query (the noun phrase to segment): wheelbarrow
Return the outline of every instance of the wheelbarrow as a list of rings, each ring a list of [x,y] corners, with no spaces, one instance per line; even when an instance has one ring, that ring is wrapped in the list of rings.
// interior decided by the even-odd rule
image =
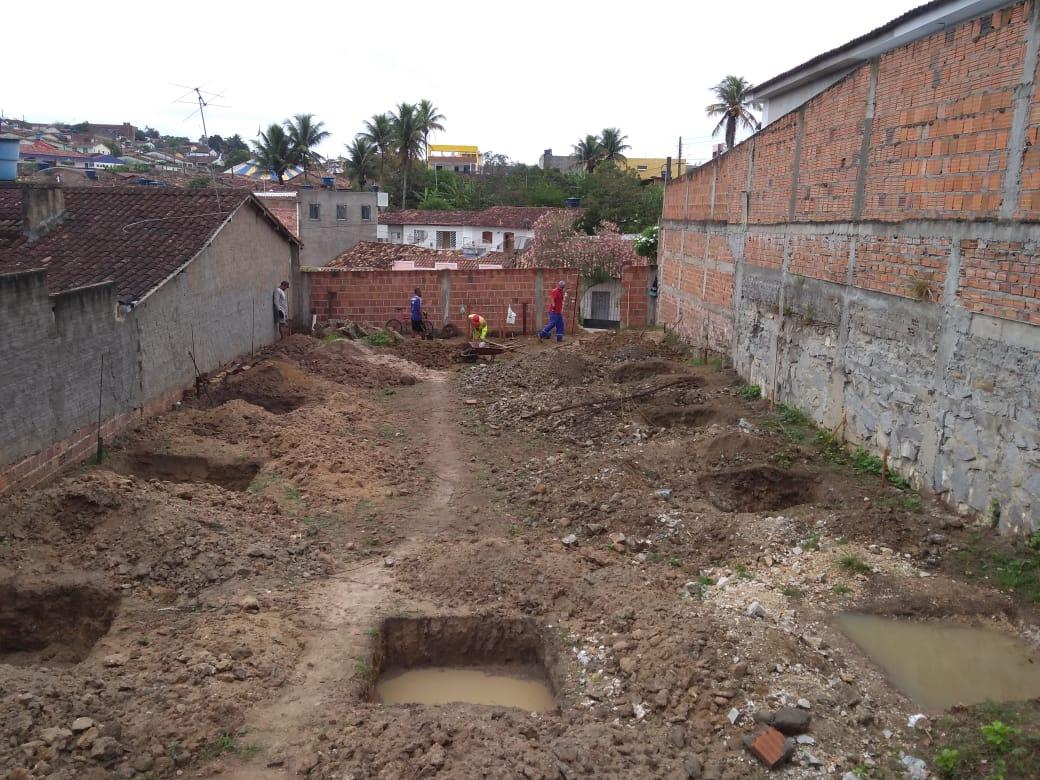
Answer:
[[[485,341],[483,342],[469,342],[462,352],[461,357],[462,361],[466,363],[475,363],[482,356],[492,359],[497,355],[501,354],[507,351],[508,347],[490,342]]]

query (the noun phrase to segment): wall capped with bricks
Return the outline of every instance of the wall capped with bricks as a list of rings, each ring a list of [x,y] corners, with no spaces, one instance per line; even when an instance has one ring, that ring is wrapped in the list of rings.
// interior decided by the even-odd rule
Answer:
[[[801,405],[822,424],[841,427],[849,438],[887,454],[892,467],[964,511],[985,512],[994,501],[1002,507],[1002,528],[1020,531],[1040,525],[1040,399],[1035,380],[1040,364],[1040,143],[1040,4],[1020,1],[926,37],[866,62],[839,82],[721,156],[667,185],[662,218],[659,319],[694,343],[730,353],[738,370],[771,397]]]

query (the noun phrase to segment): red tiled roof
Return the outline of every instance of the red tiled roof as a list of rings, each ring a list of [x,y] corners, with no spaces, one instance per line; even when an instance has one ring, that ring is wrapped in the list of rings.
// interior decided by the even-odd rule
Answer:
[[[213,190],[74,188],[64,189],[65,219],[61,225],[31,244],[22,235],[0,240],[0,273],[46,267],[48,289],[55,292],[113,280],[120,300],[134,300],[151,291],[205,247],[235,210],[248,203],[268,217],[288,239],[295,241],[261,203],[244,190],[221,190],[219,207]],[[17,188],[0,188],[0,215],[21,214],[21,191]]]
[[[390,225],[434,225],[503,228],[532,228],[535,221],[547,212],[562,210],[548,207],[504,206],[497,206],[478,211],[446,210],[405,210],[380,214],[378,223]]]
[[[265,192],[257,195],[263,203],[287,229],[295,235],[299,237],[299,222],[298,199],[296,192],[281,192],[269,194]]]
[[[451,262],[458,263],[459,269],[474,270],[478,267],[478,260],[454,251],[433,249],[412,245],[367,241],[362,241],[329,262],[325,267],[358,270],[391,270],[395,261],[413,261],[416,268],[433,268],[436,262]]]
[[[52,145],[39,140],[35,140],[29,144],[21,143],[19,147],[19,152],[21,156],[52,156],[72,158],[86,158],[90,156],[73,151],[62,150]]]

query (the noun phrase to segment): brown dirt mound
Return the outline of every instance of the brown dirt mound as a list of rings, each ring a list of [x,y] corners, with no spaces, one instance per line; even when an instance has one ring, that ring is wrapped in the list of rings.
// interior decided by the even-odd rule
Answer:
[[[708,464],[713,464],[722,461],[741,459],[747,461],[759,460],[768,457],[775,449],[775,444],[768,439],[737,431],[727,431],[699,443],[697,447],[702,461]]]
[[[374,388],[399,385],[410,385],[416,383],[416,374],[374,358],[372,353],[365,348],[351,341],[339,340],[312,350],[299,358],[298,362],[300,366],[331,381],[357,388]]]
[[[548,362],[553,376],[560,386],[570,386],[582,383],[590,372],[589,363],[582,357],[575,353],[557,350],[551,356]]]
[[[45,583],[33,583],[11,580],[0,584],[0,660],[6,663],[25,665],[37,663],[58,664],[75,663],[83,659],[101,636],[109,630],[116,613],[118,596],[96,584],[75,578],[58,578]]]
[[[431,369],[443,369],[448,368],[458,363],[462,347],[460,342],[428,341],[417,339],[408,339],[393,347],[389,347],[379,350],[381,354],[390,354],[403,358],[423,367]]]
[[[615,382],[620,383],[644,379],[655,376],[681,373],[682,368],[673,362],[657,359],[635,361],[624,363],[616,367],[610,373],[611,379]]]
[[[729,512],[751,512],[777,510],[813,501],[816,493],[816,481],[812,475],[794,471],[787,471],[767,466],[753,466],[745,468],[702,475],[697,482],[710,502],[719,509]]]
[[[254,367],[226,377],[223,383],[209,389],[209,398],[218,404],[233,399],[241,399],[275,414],[283,414],[296,410],[315,398],[313,383],[294,365],[278,360],[270,360]]]

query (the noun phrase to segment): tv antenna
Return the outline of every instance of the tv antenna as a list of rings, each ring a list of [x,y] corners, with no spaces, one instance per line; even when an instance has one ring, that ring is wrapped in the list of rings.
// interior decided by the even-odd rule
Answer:
[[[172,102],[197,106],[197,108],[186,116],[183,121],[187,121],[197,114],[200,115],[202,125],[204,142],[208,145],[209,141],[209,134],[206,126],[205,109],[209,106],[231,108],[231,106],[214,102],[224,96],[225,92],[215,93],[203,90],[210,82],[194,87],[171,83],[172,86],[187,90],[186,93]],[[216,185],[216,177],[212,177],[217,201],[217,209],[221,211],[219,189]]]

